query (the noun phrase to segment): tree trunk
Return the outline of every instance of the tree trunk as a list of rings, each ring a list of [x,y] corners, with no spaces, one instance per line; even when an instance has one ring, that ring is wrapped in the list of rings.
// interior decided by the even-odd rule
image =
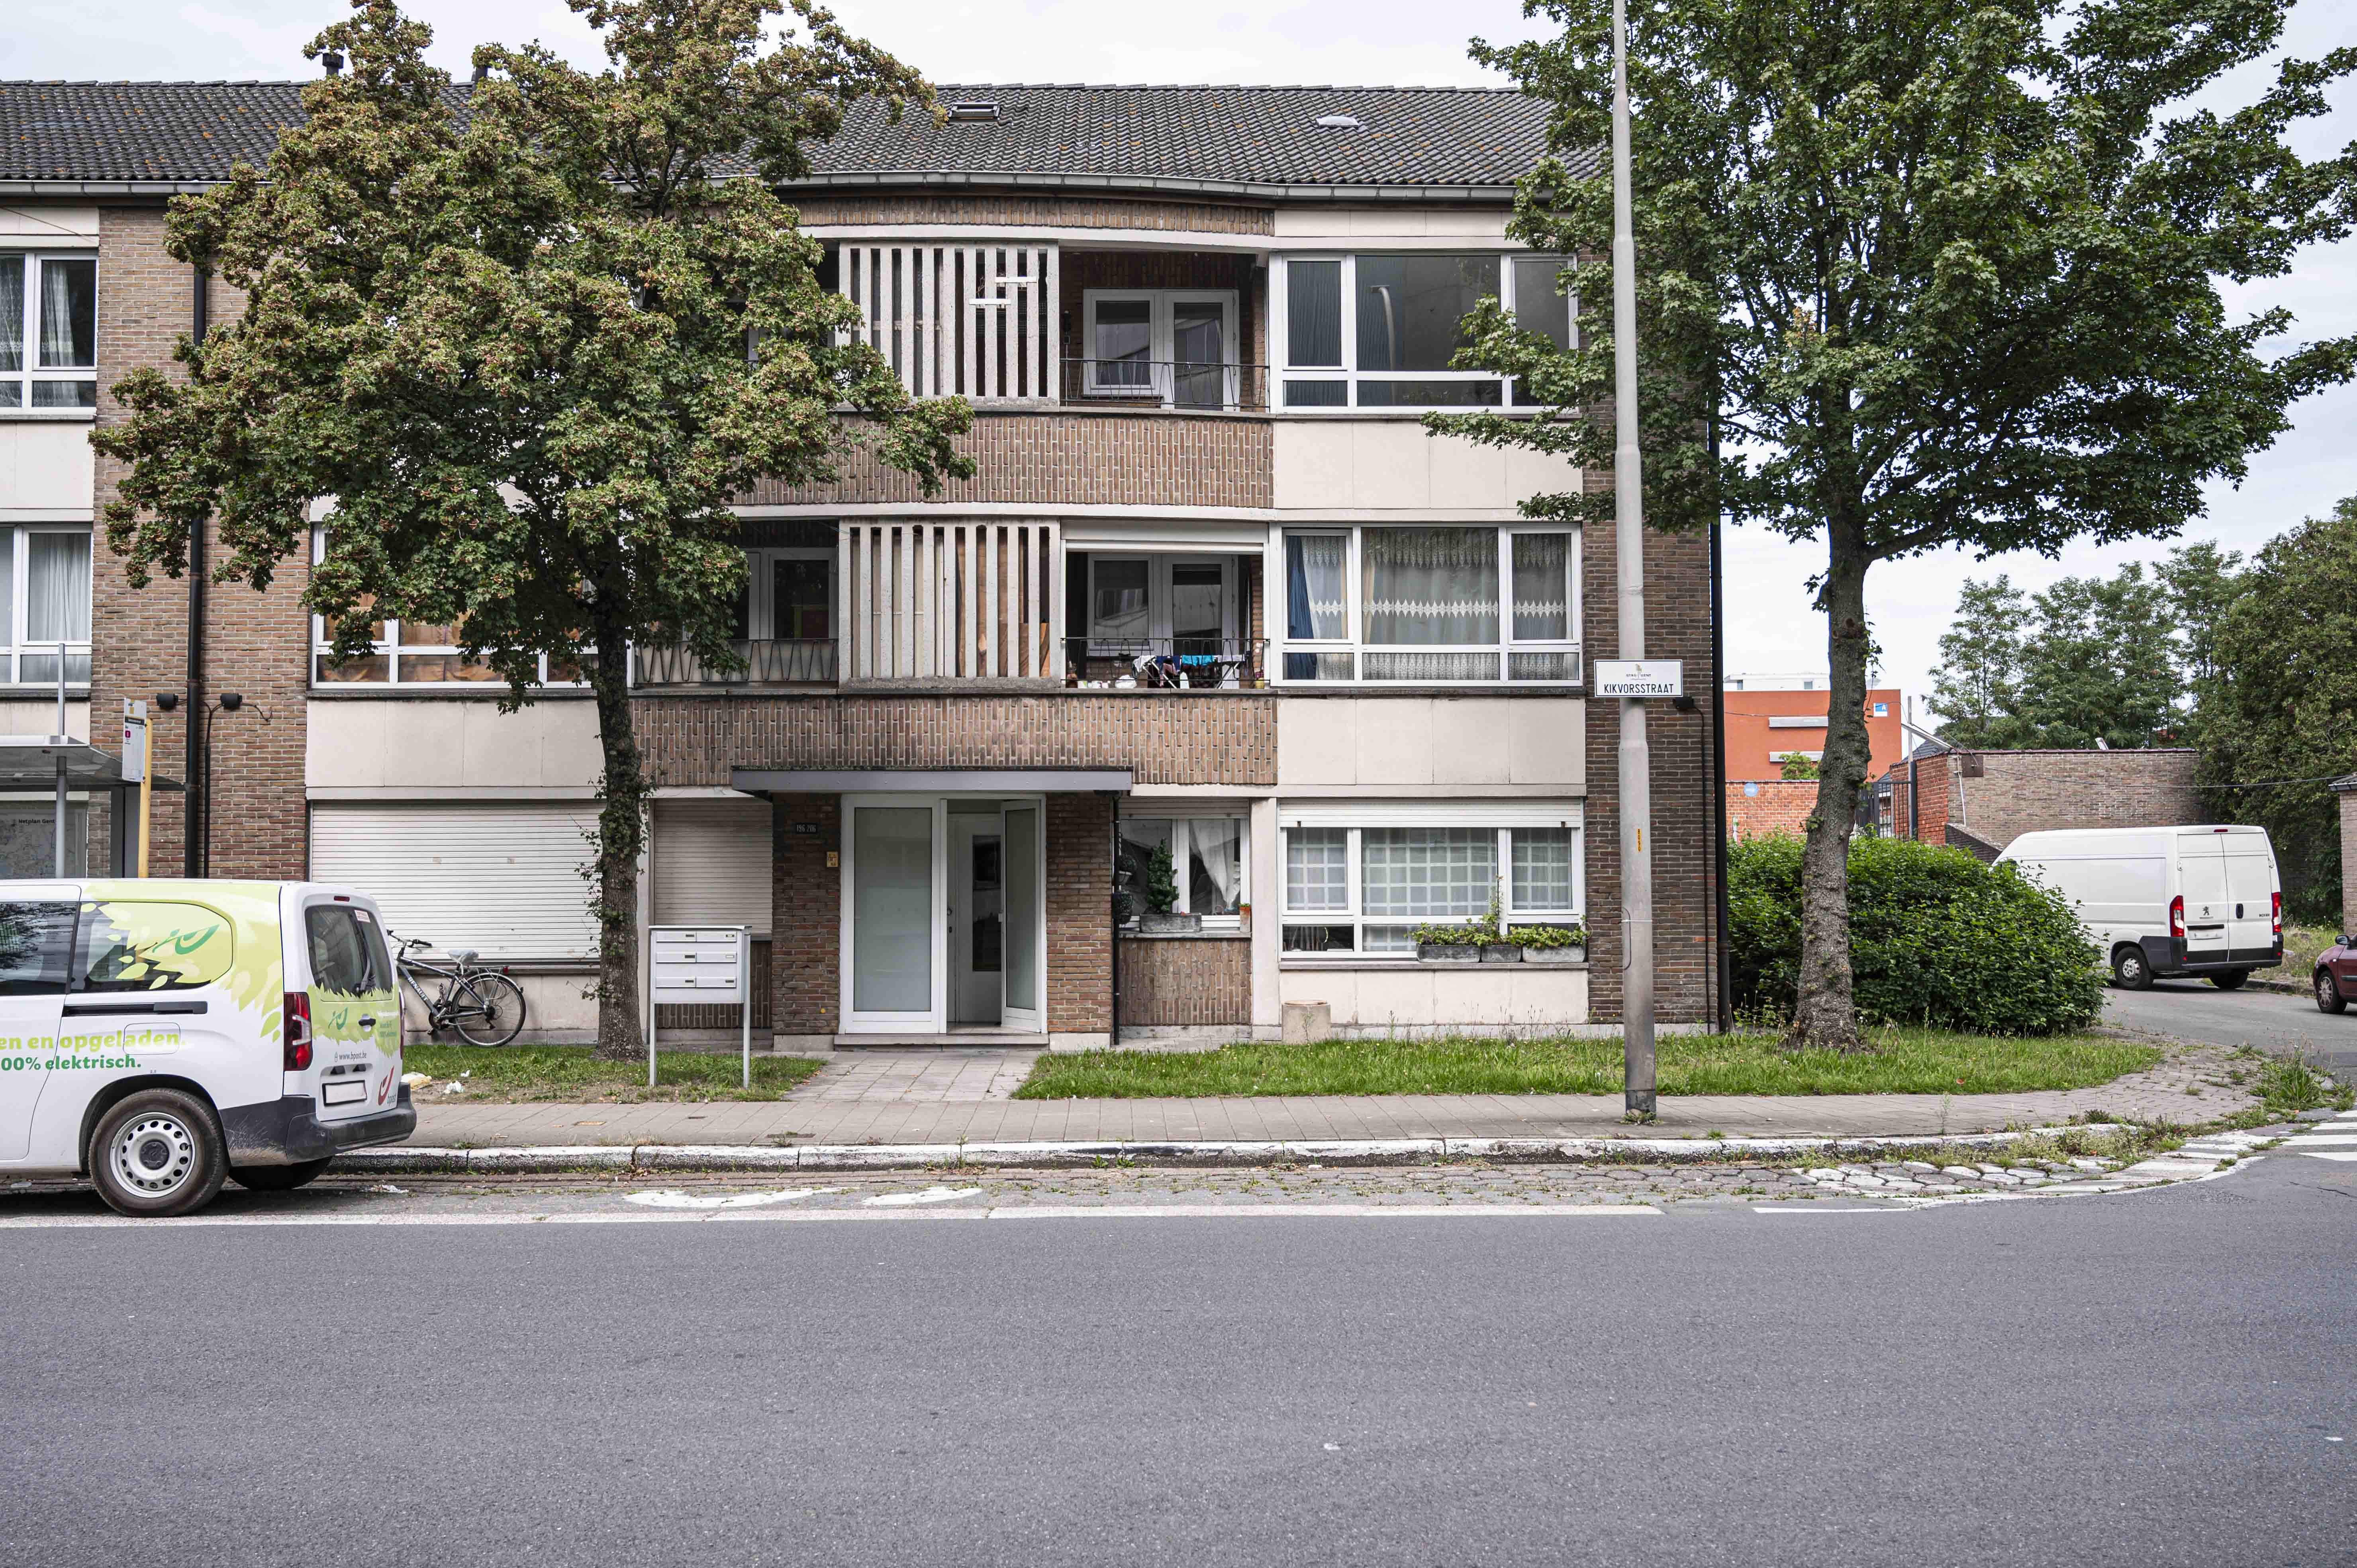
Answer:
[[[638,913],[640,862],[644,839],[647,789],[635,735],[627,679],[628,642],[618,629],[597,630],[597,658],[591,680],[597,705],[603,765],[593,907],[598,919],[597,1057],[610,1061],[641,1058],[645,1050],[639,979]]]
[[[1826,1048],[1847,1053],[1862,1048],[1854,1001],[1847,910],[1847,857],[1857,807],[1871,759],[1865,709],[1869,634],[1863,601],[1867,560],[1861,531],[1836,521],[1828,527],[1829,567],[1824,596],[1829,620],[1828,719],[1815,809],[1808,822],[1801,880],[1803,946],[1794,1019],[1785,1043],[1789,1048]]]

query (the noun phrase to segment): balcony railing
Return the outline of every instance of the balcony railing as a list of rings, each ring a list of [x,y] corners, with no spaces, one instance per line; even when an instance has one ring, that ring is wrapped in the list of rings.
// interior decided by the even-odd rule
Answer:
[[[1265,412],[1268,407],[1268,367],[1261,365],[1179,360],[1159,361],[1134,359],[1067,359],[1062,360],[1059,399],[1067,405],[1170,409],[1210,412]]]
[[[740,668],[724,669],[706,664],[685,649],[639,648],[633,653],[633,682],[638,688],[725,685],[771,686],[832,684],[837,680],[836,644],[829,639],[747,639],[731,645],[743,662]]]
[[[1151,639],[1071,637],[1065,639],[1067,684],[1090,689],[1177,691],[1244,690],[1267,686],[1266,639],[1194,637]]]

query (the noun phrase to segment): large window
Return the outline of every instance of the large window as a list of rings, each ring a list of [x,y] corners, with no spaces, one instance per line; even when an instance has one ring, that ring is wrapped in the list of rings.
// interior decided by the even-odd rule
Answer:
[[[96,402],[96,260],[91,255],[40,254],[0,250],[0,410],[70,413],[94,410]]]
[[[68,684],[86,686],[90,681],[91,532],[84,526],[0,528],[0,681],[49,686],[57,682],[59,644],[65,646],[65,674]]]
[[[1245,885],[1244,821],[1239,816],[1201,815],[1175,817],[1125,816],[1119,820],[1114,883],[1124,926],[1135,925],[1141,913],[1151,908],[1149,890],[1157,861],[1167,851],[1175,894],[1170,913],[1200,916],[1206,929],[1237,929],[1242,908],[1251,899]]]
[[[1581,677],[1577,607],[1577,534],[1565,529],[1480,526],[1372,526],[1286,532],[1283,679],[1292,682],[1411,682],[1415,683],[1577,682]]]
[[[1230,291],[1092,290],[1084,294],[1082,395],[1089,398],[1152,402],[1182,408],[1231,409],[1238,405],[1236,295]]]
[[[1476,407],[1529,401],[1495,374],[1455,369],[1451,360],[1468,342],[1460,323],[1483,297],[1498,297],[1522,325],[1566,348],[1570,343],[1571,302],[1555,288],[1560,262],[1549,257],[1416,252],[1287,258],[1280,288],[1283,405],[1288,409]]]
[[[504,682],[486,660],[468,657],[458,644],[458,628],[393,618],[370,621],[371,651],[345,660],[335,661],[328,653],[332,628],[325,617],[313,616],[315,685],[375,685],[442,686]],[[544,654],[537,656],[540,683],[564,686],[581,683],[578,671]],[[324,559],[325,533],[314,529],[313,560]]]
[[[1506,926],[1566,924],[1580,919],[1584,875],[1579,827],[1565,809],[1458,809],[1433,814],[1455,820],[1417,823],[1372,815],[1352,822],[1346,807],[1286,815],[1281,947],[1288,957],[1413,958],[1415,926],[1457,924],[1486,915],[1494,894]]]

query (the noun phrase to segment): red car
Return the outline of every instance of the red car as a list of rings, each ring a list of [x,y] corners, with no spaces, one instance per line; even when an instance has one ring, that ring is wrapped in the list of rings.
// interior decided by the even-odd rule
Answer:
[[[2320,1012],[2341,1015],[2352,1001],[2357,1001],[2357,940],[2344,933],[2338,938],[2335,945],[2319,955],[2312,980],[2315,1001]]]

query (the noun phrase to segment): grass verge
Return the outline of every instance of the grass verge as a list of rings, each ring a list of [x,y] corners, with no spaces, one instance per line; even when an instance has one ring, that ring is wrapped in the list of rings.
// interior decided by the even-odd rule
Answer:
[[[656,1087],[647,1087],[645,1062],[619,1063],[598,1059],[589,1047],[518,1047],[488,1048],[428,1044],[404,1048],[404,1071],[428,1073],[436,1081],[414,1095],[420,1103],[552,1101],[627,1103],[658,1101],[774,1101],[817,1071],[823,1063],[806,1058],[756,1056],[751,1090],[740,1087],[741,1058],[737,1052],[658,1051]],[[463,1082],[463,1090],[452,1093],[447,1086]]]
[[[1621,1046],[1619,1038],[1512,1040],[1454,1037],[1430,1040],[1329,1041],[1303,1046],[1244,1042],[1201,1054],[1108,1051],[1042,1056],[1016,1095],[1019,1100],[1324,1094],[1612,1093],[1621,1087]],[[2106,1036],[2084,1035],[2040,1039],[2000,1038],[1916,1028],[1870,1031],[1873,1050],[1854,1055],[1782,1051],[1774,1035],[1663,1036],[1657,1043],[1657,1085],[1661,1094],[1793,1095],[1886,1092],[1963,1094],[2074,1089],[2100,1084],[2157,1064],[2163,1054],[2152,1047]]]

